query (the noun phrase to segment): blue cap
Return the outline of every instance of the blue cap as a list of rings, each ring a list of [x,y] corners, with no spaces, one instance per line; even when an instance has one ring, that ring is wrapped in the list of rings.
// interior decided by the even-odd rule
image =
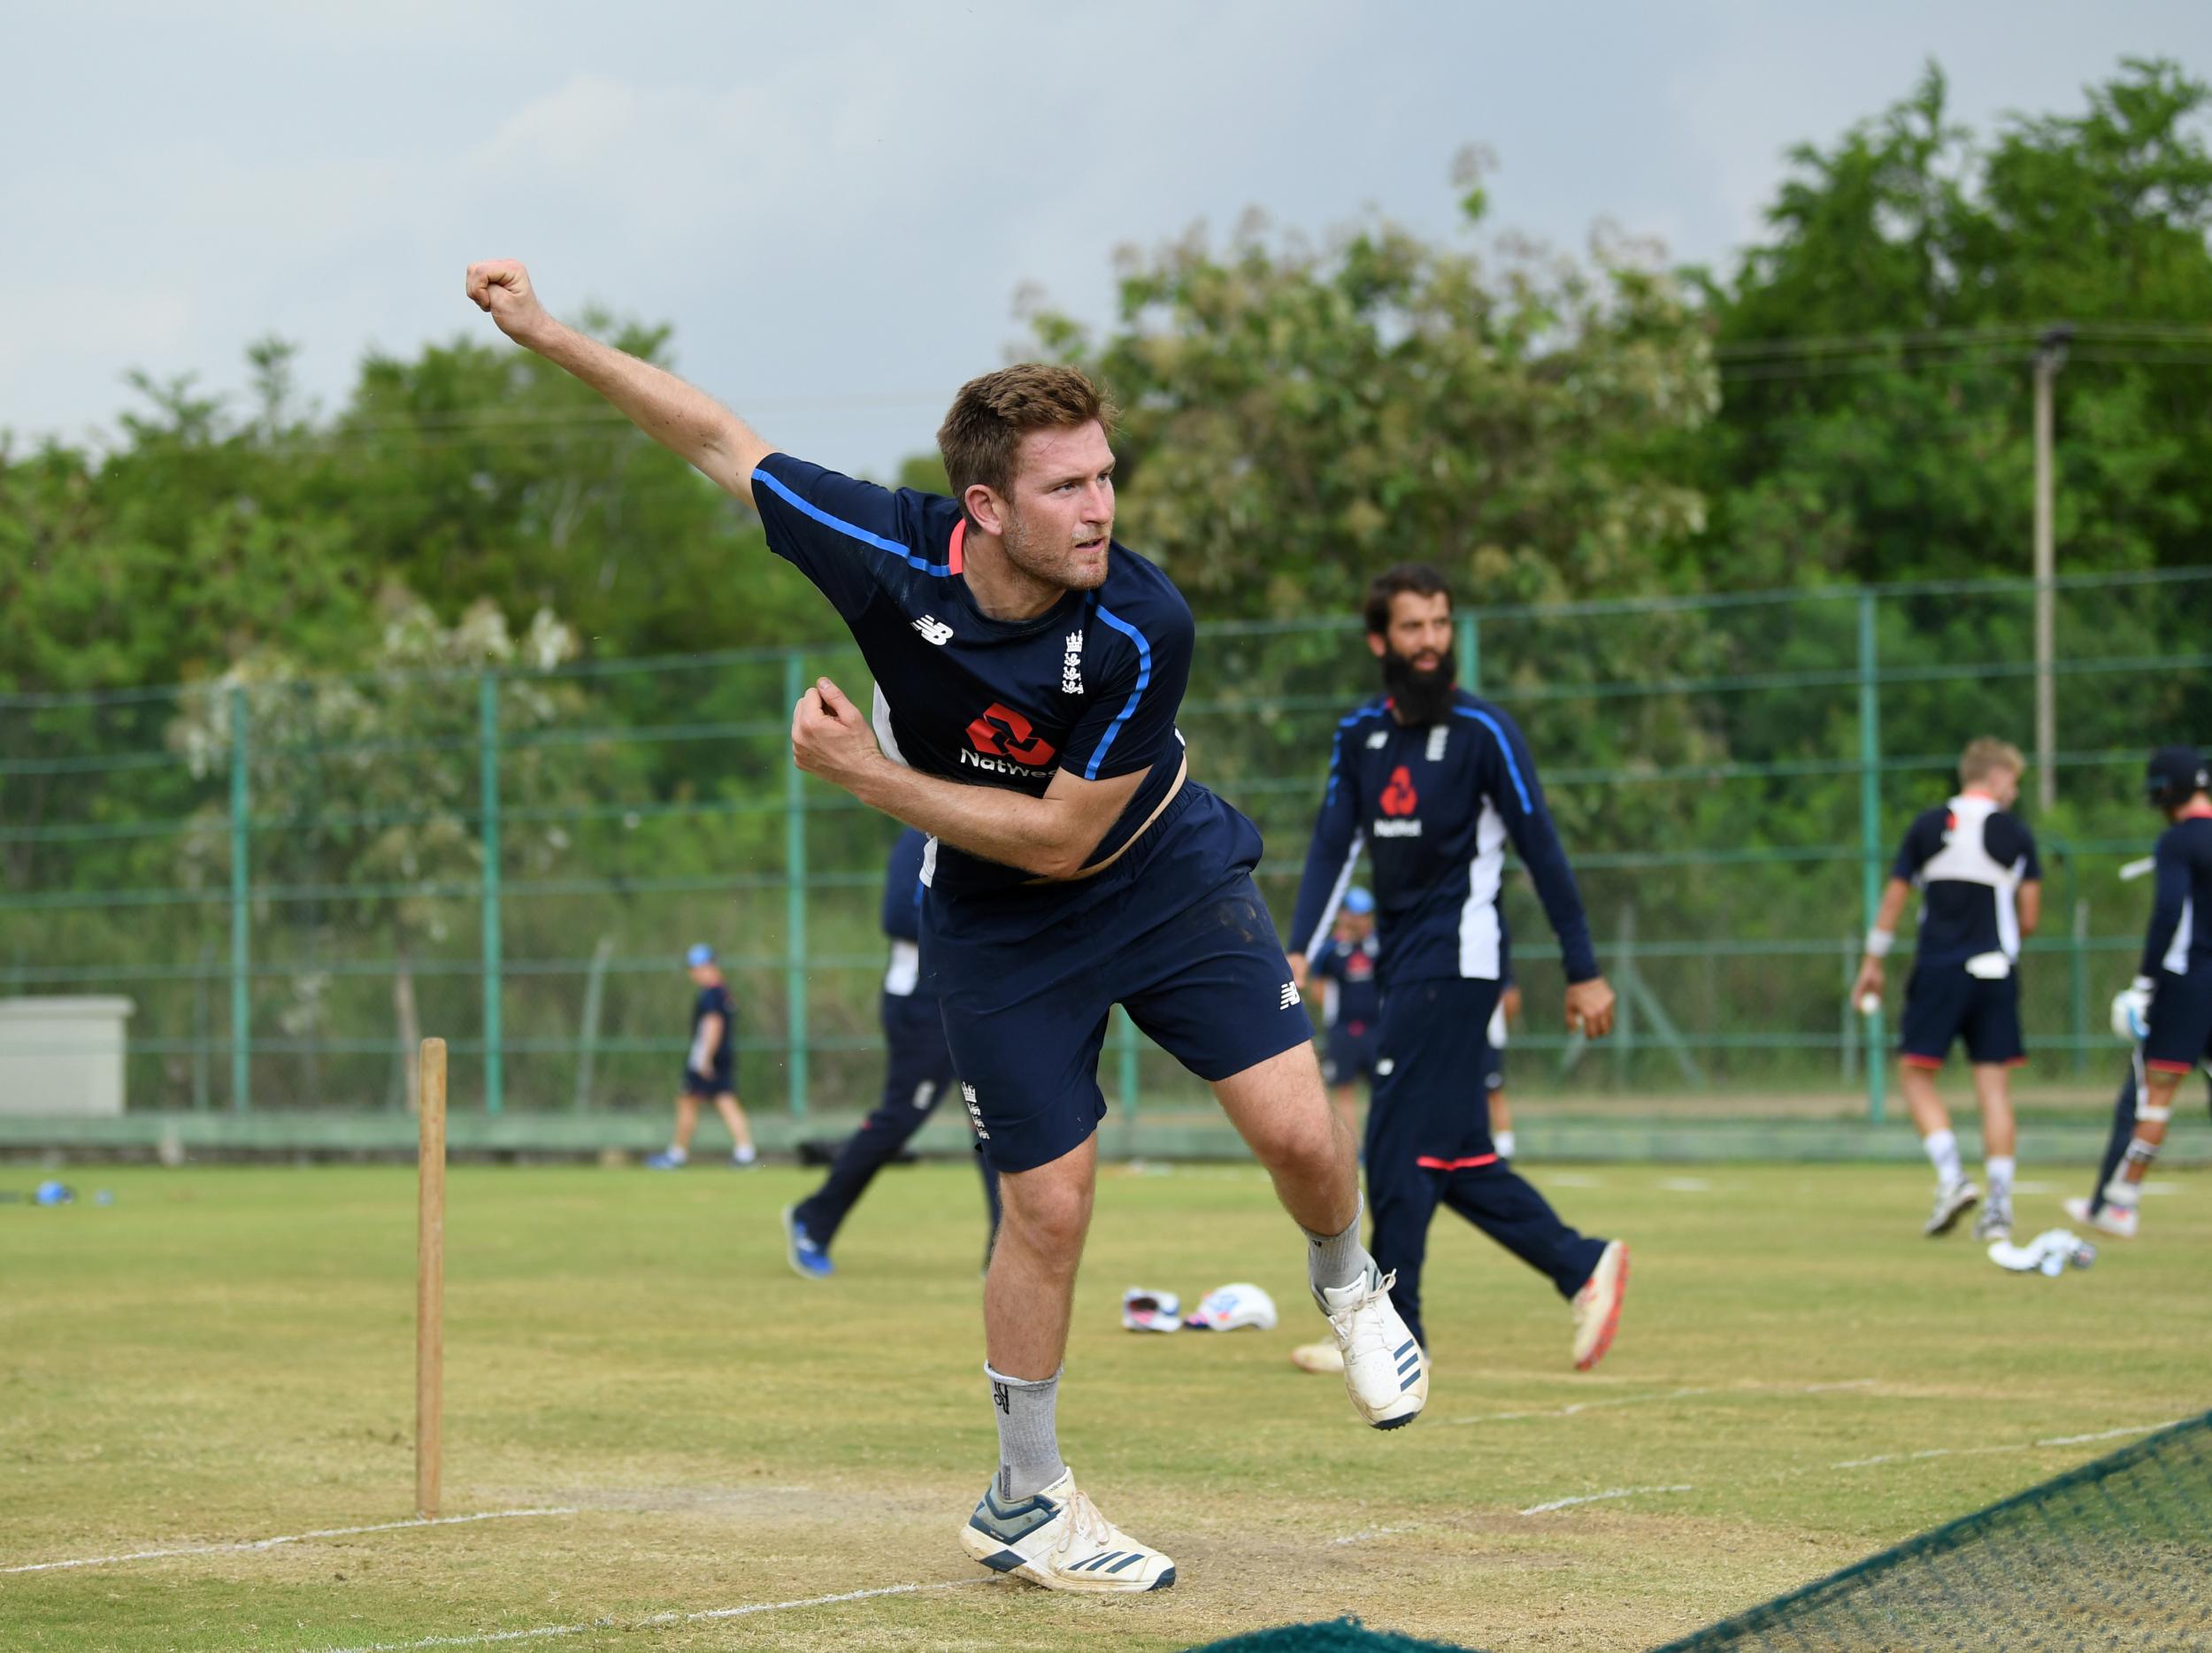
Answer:
[[[716,961],[715,951],[710,945],[703,942],[691,945],[686,955],[687,967],[695,968],[713,965]]]
[[[1372,913],[1374,903],[1371,894],[1364,888],[1355,887],[1348,890],[1342,903],[1344,911],[1356,916],[1363,916]]]

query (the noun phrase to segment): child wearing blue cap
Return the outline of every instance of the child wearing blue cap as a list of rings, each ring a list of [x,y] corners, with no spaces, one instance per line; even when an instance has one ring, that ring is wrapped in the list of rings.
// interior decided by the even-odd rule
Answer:
[[[733,1007],[712,947],[703,942],[693,945],[685,955],[687,972],[697,990],[692,1011],[692,1039],[676,1103],[676,1126],[670,1147],[644,1162],[649,1169],[673,1170],[688,1163],[690,1142],[698,1121],[701,1098],[711,1098],[733,1137],[732,1165],[740,1168],[751,1168],[757,1157],[746,1117],[735,1094],[734,1073]]]

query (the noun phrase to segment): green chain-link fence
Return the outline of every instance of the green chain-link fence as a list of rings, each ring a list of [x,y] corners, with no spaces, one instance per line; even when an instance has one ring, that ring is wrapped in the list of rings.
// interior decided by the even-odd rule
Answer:
[[[0,697],[0,996],[123,994],[134,1001],[127,1079],[133,1113],[403,1110],[412,1037],[441,1033],[454,1049],[456,1106],[538,1119],[665,1103],[686,1039],[682,946],[704,938],[723,950],[740,1010],[741,1086],[750,1105],[801,1113],[863,1104],[875,1089],[876,905],[890,825],[790,766],[787,711],[818,672],[860,686],[857,656],[843,643],[649,661]],[[1867,909],[1909,814],[1948,795],[1960,746],[1986,732],[2032,747],[2032,583],[2018,580],[1463,611],[1461,676],[1520,720],[1537,758],[1623,1008],[1616,1037],[1586,1053],[1559,1036],[1556,955],[1532,895],[1511,884],[1507,906],[1529,1003],[1513,1083],[1591,1101],[1674,1097],[1741,1116],[1841,1106],[1881,1117],[1884,1033],[1844,1002]],[[2140,759],[2154,743],[2212,734],[2211,569],[2058,581],[2056,806],[2025,813],[2044,844],[2047,917],[2023,969],[2026,1022],[2040,1074],[2096,1089],[2108,1077],[2103,999],[2130,974],[2146,896],[2117,873],[2147,850],[2158,823],[2136,798]],[[1181,722],[1195,774],[1254,817],[1268,837],[1263,889],[1286,919],[1337,717],[1376,691],[1372,661],[1349,621],[1204,627]],[[1125,1110],[1195,1102],[1196,1086],[1118,1021],[1102,1082]]]

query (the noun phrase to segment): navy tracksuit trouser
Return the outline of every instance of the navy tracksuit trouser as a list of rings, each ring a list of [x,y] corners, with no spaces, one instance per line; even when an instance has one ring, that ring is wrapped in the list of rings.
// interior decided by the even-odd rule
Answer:
[[[879,1012],[888,1050],[886,1076],[880,1103],[841,1149],[820,1188],[795,1209],[794,1216],[815,1242],[826,1250],[838,1230],[880,1169],[891,1163],[957,1082],[945,1034],[939,1000],[923,992],[903,996],[883,993]],[[979,1151],[975,1158],[981,1174],[992,1238],[995,1238],[1001,1214],[997,1175]]]
[[[1490,1138],[1484,1076],[1487,1070],[1486,1030],[1500,992],[1498,981],[1453,978],[1392,984],[1385,995],[1376,1079],[1363,1142],[1374,1258],[1383,1272],[1396,1272],[1393,1302],[1425,1349],[1430,1346],[1421,1320],[1420,1284],[1430,1221],[1440,1203],[1550,1280],[1563,1295],[1571,1298],[1594,1271],[1607,1242],[1581,1234],[1563,1223],[1538,1191],[1499,1157]]]

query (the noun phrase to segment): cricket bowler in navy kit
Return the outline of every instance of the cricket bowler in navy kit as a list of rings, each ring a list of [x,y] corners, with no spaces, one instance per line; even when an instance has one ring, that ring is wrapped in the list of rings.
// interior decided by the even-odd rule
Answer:
[[[804,572],[844,619],[875,679],[871,715],[826,677],[803,695],[792,724],[795,761],[864,803],[930,834],[921,951],[972,1119],[1000,1178],[1004,1216],[985,1290],[987,1391],[1001,1439],[999,1470],[960,1534],[967,1553],[988,1567],[1072,1592],[1146,1591],[1173,1582],[1171,1561],[1110,1525],[1060,1458],[1055,1414],[1075,1276],[1092,1209],[1102,1097],[1094,1074],[1111,1007],[1119,1002],[1144,1032],[1208,1082],[1306,1235],[1310,1284],[1346,1359],[1346,1387],[1362,1419],[1380,1429],[1409,1423],[1425,1403],[1427,1364],[1360,1238],[1356,1155],[1325,1094],[1299,990],[1250,875],[1262,847],[1252,824],[1191,780],[1175,718],[1189,671],[1194,625],[1179,592],[1153,565],[1111,541],[1115,507],[1110,407],[1076,369],[1033,364],[1005,368],[963,386],[938,434],[953,497],[875,487],[778,451],[721,404],[670,373],[561,325],[540,305],[519,262],[471,265],[466,291],[510,337],[589,384],[649,434],[760,512],[771,550]]]
[[[1439,572],[1409,563],[1377,577],[1366,594],[1366,632],[1389,693],[1340,720],[1292,926],[1291,962],[1302,979],[1307,957],[1325,939],[1363,844],[1372,866],[1383,992],[1381,1037],[1364,1150],[1377,1263],[1395,1275],[1398,1308],[1425,1350],[1418,1285],[1431,1218],[1441,1202],[1549,1279],[1573,1309],[1573,1364],[1590,1369],[1611,1345],[1626,1281],[1626,1245],[1585,1236],[1563,1224],[1534,1188],[1504,1163],[1491,1138],[1484,1089],[1489,1028],[1506,963],[1498,897],[1509,842],[1528,870],[1563,950],[1568,1023],[1595,1038],[1610,1030],[1615,996],[1599,972],[1583,907],[1521,734],[1502,710],[1455,688],[1450,592]],[[1318,1346],[1297,1351],[1300,1365],[1320,1371],[1333,1365]]]

